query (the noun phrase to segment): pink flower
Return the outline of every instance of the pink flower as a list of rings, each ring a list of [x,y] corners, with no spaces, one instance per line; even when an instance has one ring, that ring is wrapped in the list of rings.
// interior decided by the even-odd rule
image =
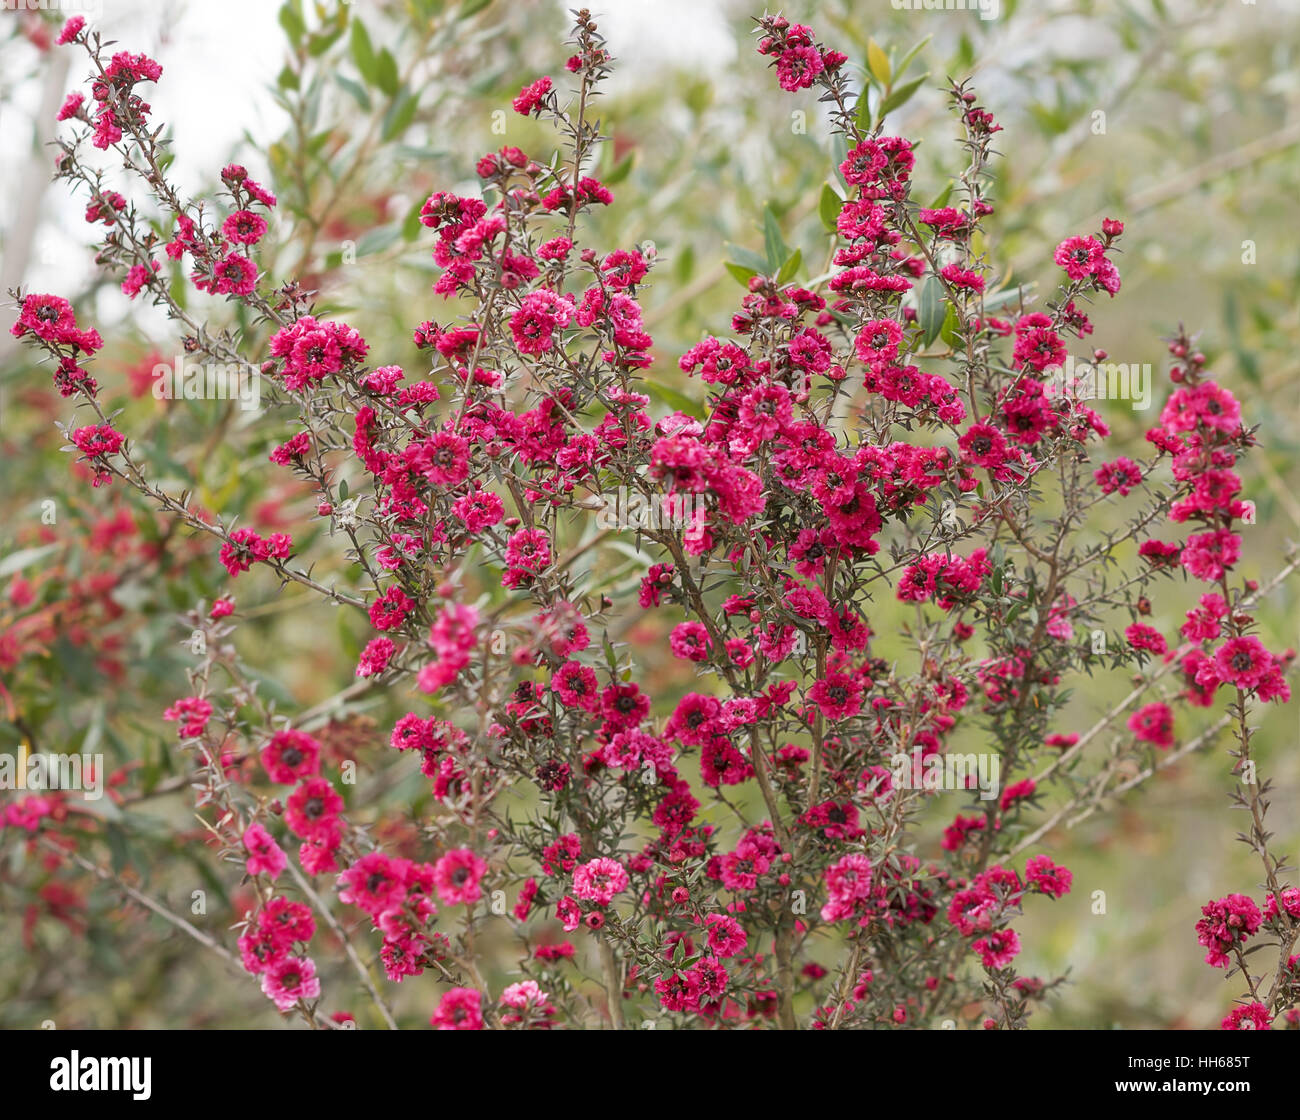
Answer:
[[[1242,636],[1231,638],[1216,650],[1214,657],[1214,667],[1218,678],[1246,691],[1256,688],[1274,668],[1276,663],[1273,656],[1255,636]]]
[[[744,951],[748,940],[747,933],[733,917],[714,913],[705,915],[704,921],[708,932],[708,945],[720,957],[725,958],[738,955]]]
[[[1265,1005],[1256,1000],[1233,1009],[1220,1023],[1223,1030],[1270,1030],[1272,1015]]]
[[[356,676],[364,678],[377,675],[386,669],[395,651],[395,646],[392,640],[384,637],[379,637],[371,640],[363,650],[359,658],[356,670]]]
[[[700,662],[708,660],[711,643],[707,628],[701,623],[696,621],[687,621],[679,624],[674,628],[670,637],[670,647],[675,657],[685,660]]]
[[[268,832],[261,824],[253,823],[245,831],[242,837],[242,843],[249,855],[246,865],[247,874],[254,875],[264,874],[274,881],[287,867],[287,857]]]
[[[1003,969],[1019,954],[1021,946],[1019,938],[1015,931],[1009,928],[1004,928],[972,942],[971,950],[980,955],[984,967],[990,969]]]
[[[1240,557],[1241,538],[1226,529],[1219,529],[1209,532],[1190,536],[1179,557],[1183,565],[1192,576],[1207,582],[1217,582],[1229,568],[1235,564]]]
[[[512,104],[515,111],[521,115],[528,116],[539,106],[543,98],[552,89],[552,82],[549,77],[543,76],[521,90],[520,94],[514,98]]]
[[[1027,884],[1032,888],[1052,898],[1059,898],[1070,892],[1073,877],[1071,872],[1065,867],[1056,865],[1050,858],[1044,855],[1031,857],[1027,862],[1025,876]]]
[[[1164,654],[1167,650],[1167,644],[1160,632],[1145,624],[1139,623],[1134,623],[1125,629],[1125,638],[1132,648],[1142,650],[1148,650],[1157,655]]]
[[[302,779],[315,776],[320,771],[320,743],[306,732],[288,729],[274,734],[270,740],[261,750],[261,761],[271,780],[281,784],[294,784]]]
[[[1147,742],[1162,749],[1167,749],[1173,745],[1173,714],[1168,705],[1162,702],[1151,702],[1132,714],[1126,724],[1140,742]]]
[[[524,355],[538,355],[555,347],[554,332],[568,326],[572,320],[574,311],[573,304],[555,292],[545,289],[541,289],[527,294],[520,307],[510,317],[509,324],[517,349]]]
[[[273,1000],[278,1010],[287,1011],[300,1001],[311,1001],[321,996],[321,985],[316,976],[315,964],[310,958],[290,956],[274,964],[262,974],[261,986],[264,993]]]
[[[808,693],[809,700],[816,704],[826,718],[833,721],[850,718],[861,710],[862,685],[857,679],[841,673],[829,673],[826,678],[816,681]]]
[[[205,699],[193,697],[187,697],[178,700],[164,712],[163,720],[179,722],[178,733],[181,739],[196,738],[203,735],[213,711],[211,703]]]
[[[1076,236],[1067,239],[1059,244],[1054,253],[1054,261],[1066,271],[1068,277],[1073,280],[1081,280],[1098,272],[1105,260],[1103,245],[1091,236]]]
[[[437,861],[434,867],[434,880],[440,900],[447,905],[471,905],[481,897],[480,881],[487,870],[487,864],[469,848],[450,850]]]
[[[1214,967],[1227,968],[1233,959],[1230,954],[1258,930],[1264,918],[1252,899],[1242,894],[1230,894],[1221,899],[1209,902],[1202,907],[1202,917],[1196,924],[1199,944],[1207,948],[1205,963]]]
[[[477,990],[466,988],[453,988],[443,995],[438,1007],[431,1017],[430,1022],[432,1026],[440,1030],[481,1030],[484,1026],[481,1010],[481,996]]]
[[[577,898],[592,901],[601,906],[607,906],[617,894],[626,889],[629,884],[629,878],[623,866],[613,859],[601,857],[579,866],[573,871],[573,893]]]

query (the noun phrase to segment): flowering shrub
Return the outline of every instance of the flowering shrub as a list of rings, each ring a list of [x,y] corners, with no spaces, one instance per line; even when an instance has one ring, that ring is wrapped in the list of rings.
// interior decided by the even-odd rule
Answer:
[[[667,1026],[845,1029],[944,1023],[1017,1029],[1063,978],[1022,974],[1019,916],[1069,896],[1075,877],[1043,850],[1056,824],[1090,814],[1232,726],[1245,839],[1262,864],[1261,902],[1244,892],[1206,903],[1194,930],[1210,964],[1241,974],[1225,1028],[1297,1025],[1299,901],[1265,825],[1269,791],[1250,749],[1258,706],[1288,700],[1293,651],[1271,652],[1251,630],[1263,588],[1234,574],[1254,511],[1233,468],[1254,442],[1240,407],[1185,332],[1170,340],[1172,390],[1148,436],[1150,459],[1106,458],[1107,423],[1060,373],[1073,344],[1092,335],[1088,301],[1120,293],[1119,220],[1062,239],[1051,256],[1060,283],[1039,310],[997,271],[989,251],[988,169],[998,125],[965,81],[948,88],[965,165],[929,208],[915,201],[913,141],[884,132],[885,104],[852,94],[846,56],[780,16],[758,20],[758,47],[785,92],[822,101],[844,150],[819,206],[834,241],[825,275],[800,282],[802,262],[771,229],[730,324],[682,353],[679,368],[706,387],[664,414],[640,294],[660,263],[651,246],[585,246],[584,217],[617,201],[589,169],[601,135],[590,111],[613,62],[590,15],[578,13],[565,78],[526,82],[512,109],[555,126],[563,146],[555,160],[505,147],[478,160],[478,193],[435,192],[419,211],[437,269],[432,300],[444,310],[412,331],[432,366],[422,377],[384,360],[386,349],[258,265],[278,199],[238,164],[223,168],[218,199],[185,199],[170,182],[151,92],[166,78],[152,59],[107,48],[76,18],[59,37],[91,58],[90,90],[66,101],[57,176],[88,193],[88,219],[107,228],[98,256],[131,298],[152,301],[180,325],[186,352],[257,376],[272,448],[264,471],[310,492],[319,547],[344,552],[351,577],[324,583],[299,527],[236,524],[172,489],[100,402],[93,363],[105,342],[59,295],[17,292],[13,333],[48,358],[56,385],[82,415],[65,435],[94,488],[134,489],[155,512],[206,541],[228,577],[222,596],[189,611],[190,679],[165,712],[212,850],[244,887],[233,949],[155,903],[155,911],[244,969],[278,1010],[318,1026],[397,1023],[394,991],[420,985],[422,1018],[438,1029]],[[242,582],[259,569],[357,616],[369,631],[349,694],[402,698],[386,761],[347,757],[325,712],[284,711],[234,645]],[[52,792],[7,800],[5,840],[44,853],[50,875],[93,873],[109,826]],[[1133,690],[1086,731],[1062,730],[1072,687],[1097,671],[1134,676]],[[1142,620],[1179,572],[1197,591],[1178,640]],[[397,821],[356,780],[358,763],[422,789]],[[643,665],[678,660],[684,694],[668,701],[644,688]],[[116,154],[137,198],[110,191],[86,147]],[[897,635],[872,630],[872,603],[907,603],[911,620]],[[614,495],[657,516],[625,525]],[[932,809],[956,798],[964,807],[934,831]]]

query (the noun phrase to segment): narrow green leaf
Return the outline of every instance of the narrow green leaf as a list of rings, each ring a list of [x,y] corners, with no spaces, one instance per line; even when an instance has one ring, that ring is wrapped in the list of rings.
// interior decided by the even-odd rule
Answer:
[[[828,232],[834,233],[837,229],[837,220],[844,203],[829,184],[823,184],[819,202],[819,215],[824,226]]]
[[[884,87],[888,87],[891,79],[891,68],[888,57],[885,52],[876,42],[873,38],[869,38],[867,48],[867,61],[870,72]]]
[[[369,113],[372,108],[371,100],[363,85],[336,72],[335,77],[336,82],[357,101],[358,105],[364,112]]]
[[[419,101],[407,88],[402,88],[385,115],[381,132],[383,141],[390,140],[401,134],[410,124],[415,114]]]
[[[909,82],[894,90],[882,101],[879,112],[879,116],[882,120],[888,113],[900,107],[909,100],[929,77],[928,72],[920,77]]]
[[[764,243],[768,273],[773,275],[777,273],[790,254],[790,250],[783,237],[777,217],[769,204],[764,207]]]
[[[767,267],[767,263],[764,257],[753,251],[745,248],[728,243],[724,246],[732,259],[740,266],[749,270],[751,274],[763,273]]]
[[[946,308],[942,295],[942,286],[936,275],[928,274],[923,284],[919,295],[918,324],[922,330],[923,344],[928,347],[938,336],[943,326],[946,315]]]
[[[378,84],[377,65],[370,37],[365,25],[360,19],[353,18],[350,44],[352,56],[362,77],[368,85],[374,86]]]
[[[743,286],[747,288],[749,281],[753,276],[758,275],[757,271],[735,262],[724,262],[724,266],[729,273]]]
[[[776,276],[778,285],[783,285],[790,282],[797,273],[802,263],[802,254],[800,249],[796,249],[782,265]]]
[[[896,76],[900,76],[904,73],[920,52],[931,41],[932,35],[927,35],[908,52],[898,64],[894,72]]]
[[[306,28],[301,16],[293,3],[289,2],[284,4],[281,8],[278,15],[278,21],[295,47],[306,34]]]
[[[376,81],[382,91],[390,97],[396,97],[400,88],[400,79],[395,59],[387,48],[382,48],[376,58]]]
[[[602,178],[602,182],[607,186],[619,183],[626,179],[632,170],[635,163],[636,153],[632,151],[617,164]]]

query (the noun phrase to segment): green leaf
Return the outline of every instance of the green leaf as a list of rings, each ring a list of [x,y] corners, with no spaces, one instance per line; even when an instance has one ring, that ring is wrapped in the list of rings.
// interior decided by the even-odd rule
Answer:
[[[885,87],[889,86],[892,72],[888,57],[885,52],[876,42],[873,38],[869,38],[867,48],[867,63],[871,74]]]
[[[0,578],[5,578],[18,572],[56,550],[61,546],[57,543],[20,550],[5,557],[0,563]]]
[[[758,271],[734,262],[725,262],[724,267],[742,286],[748,288],[749,280],[754,276],[759,274]]]
[[[908,52],[898,64],[894,75],[901,76],[908,68],[920,52],[931,41],[932,35],[927,35]]]
[[[954,183],[951,179],[946,187],[937,195],[928,209],[941,209],[946,206],[954,188]]]
[[[295,47],[306,34],[306,27],[299,12],[293,2],[284,3],[278,14],[278,21]]]
[[[457,19],[466,19],[482,11],[492,3],[492,0],[466,0],[457,11]]]
[[[396,97],[400,88],[400,79],[395,58],[387,48],[382,48],[379,53],[376,60],[376,81],[382,91],[390,97]]]
[[[423,199],[417,199],[408,212],[402,224],[402,236],[405,241],[414,241],[419,235],[423,227],[420,218],[423,205]]]
[[[356,247],[356,253],[358,258],[383,251],[393,245],[401,235],[401,227],[395,224],[391,224],[367,231],[359,240]]]
[[[827,231],[833,233],[837,231],[837,223],[838,217],[844,205],[844,201],[835,192],[828,182],[823,185],[819,201],[819,215],[823,224]]]
[[[738,265],[749,270],[751,274],[760,274],[766,271],[767,263],[763,257],[754,251],[728,243],[725,246],[728,253]]]
[[[888,113],[900,107],[908,101],[929,77],[928,72],[920,77],[901,86],[894,90],[882,101],[879,111],[879,116],[882,120]]]
[[[105,839],[110,851],[112,869],[115,874],[120,874],[129,863],[129,852],[124,832],[118,825],[110,823],[105,827]]]
[[[377,63],[368,31],[360,19],[353,19],[350,44],[352,56],[362,77],[366,83],[373,86],[378,84]]]
[[[407,88],[402,88],[385,115],[381,134],[384,141],[390,140],[399,135],[409,126],[415,114],[419,101]]]
[[[342,36],[346,28],[345,23],[340,22],[339,26],[330,31],[313,34],[308,43],[308,54],[313,57],[321,57]]]
[[[922,330],[923,344],[928,347],[938,336],[943,327],[947,311],[942,295],[943,290],[939,279],[933,274],[928,274],[922,286],[919,298],[918,315],[918,324]]]
[[[855,121],[860,131],[866,133],[871,132],[872,120],[869,95],[869,88],[864,86],[855,107]]]
[[[766,273],[775,275],[788,257],[790,251],[784,240],[776,215],[769,204],[764,207],[764,242],[766,258]]]
[[[372,108],[371,100],[363,85],[336,72],[335,79],[339,85],[353,97],[364,112],[369,113]]]
[[[1033,291],[1037,285],[1037,281],[1014,286],[986,295],[982,302],[985,311],[993,311],[1012,303],[1018,303],[1023,295]]]
[[[679,283],[685,284],[693,275],[695,263],[695,252],[693,246],[687,245],[677,256],[674,267],[674,274]]]
[[[660,383],[650,382],[642,382],[643,386],[648,395],[674,410],[702,419],[704,412],[702,405],[683,393]]]
[[[609,173],[602,178],[602,182],[607,186],[619,183],[626,179],[632,170],[635,163],[636,154],[634,150],[612,168]]]
[[[802,254],[800,249],[796,249],[782,265],[776,276],[778,285],[783,285],[790,282],[797,273],[802,263]]]
[[[277,78],[277,86],[282,89],[294,90],[298,90],[300,86],[298,75],[293,69],[286,65],[281,71]]]
[[[940,339],[951,349],[956,350],[961,348],[962,342],[959,331],[959,318],[956,308],[950,305],[947,309],[940,333]]]

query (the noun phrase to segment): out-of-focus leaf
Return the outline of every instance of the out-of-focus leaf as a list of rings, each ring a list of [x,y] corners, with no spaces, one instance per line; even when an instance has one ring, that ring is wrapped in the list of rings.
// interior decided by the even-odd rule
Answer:
[[[784,240],[777,218],[770,204],[764,208],[764,245],[766,257],[766,273],[775,275],[789,256],[789,249]]]
[[[369,34],[363,22],[358,18],[353,18],[350,42],[352,56],[362,77],[369,86],[378,85],[377,61]]]
[[[947,309],[939,337],[946,345],[955,350],[961,347],[962,341],[958,332],[959,318],[955,307],[949,305]]]
[[[407,89],[403,88],[398,94],[384,117],[381,135],[384,140],[389,140],[401,134],[410,124],[414,117],[418,104],[417,98]]]
[[[748,288],[749,280],[754,276],[759,274],[758,271],[744,266],[735,262],[725,262],[724,267],[742,286]]]
[[[725,247],[730,257],[741,267],[749,270],[751,274],[760,274],[766,271],[767,263],[764,257],[753,251],[740,246],[728,244]]]
[[[18,572],[48,555],[61,546],[56,543],[47,545],[23,549],[9,555],[0,560],[0,580]]]
[[[928,72],[920,77],[904,84],[891,92],[882,100],[878,116],[882,119],[890,112],[902,106],[916,93],[929,76]]]
[[[635,163],[636,153],[630,152],[604,176],[602,181],[608,186],[619,183],[626,179],[632,170]]]
[[[901,76],[908,68],[920,52],[931,41],[932,35],[928,35],[907,52],[895,67],[894,76]]]
[[[802,264],[802,253],[800,249],[795,249],[788,259],[783,263],[776,276],[777,283],[782,285],[790,282],[797,273]]]
[[[674,410],[702,419],[704,414],[703,406],[679,391],[663,384],[654,382],[644,382],[643,386],[648,395],[662,404]]]
[[[873,76],[885,87],[889,86],[891,79],[891,67],[888,57],[885,52],[876,42],[873,38],[869,38],[867,48],[867,60],[868,68]]]
[[[936,276],[931,274],[926,277],[921,289],[918,305],[918,324],[922,330],[923,343],[928,346],[937,338],[943,326],[947,311],[943,298],[942,285]]]
[[[376,73],[376,81],[382,91],[390,97],[397,97],[401,85],[397,65],[394,57],[387,48],[382,48],[376,57],[375,63]]]
[[[281,7],[278,16],[278,21],[295,46],[303,39],[306,33],[306,26],[296,5],[291,0]]]
[[[362,111],[369,113],[372,108],[371,100],[363,85],[340,74],[335,74],[335,81],[356,100]]]
[[[823,184],[819,202],[819,215],[824,226],[828,232],[836,232],[838,216],[844,205],[844,201],[835,192],[829,184]]]

